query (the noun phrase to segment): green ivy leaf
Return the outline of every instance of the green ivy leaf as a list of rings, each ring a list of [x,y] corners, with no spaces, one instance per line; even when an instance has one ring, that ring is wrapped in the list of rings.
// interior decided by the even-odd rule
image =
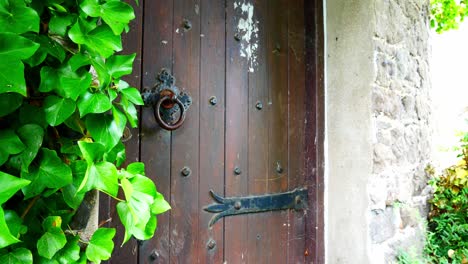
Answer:
[[[38,15],[34,9],[27,7],[24,1],[12,0],[4,0],[0,2],[0,28],[2,32],[11,32],[19,34],[24,33],[29,31],[38,32],[40,23]]]
[[[2,146],[0,149],[0,165],[4,164],[7,160],[9,156],[13,154],[17,154],[21,152],[26,148],[24,144],[21,142],[20,138],[16,135],[14,131],[10,129],[6,130],[0,130],[0,146]]]
[[[23,225],[23,220],[19,217],[15,211],[10,210],[6,210],[4,213],[6,222],[11,234],[18,239],[21,234],[25,234],[27,231],[27,226]]]
[[[70,166],[73,176],[73,183],[70,184],[64,187],[62,191],[62,194],[67,205],[76,210],[81,204],[84,198],[85,193],[78,193],[78,189],[85,176],[87,169],[87,163],[82,160],[73,162]]]
[[[25,180],[11,175],[0,171],[0,186],[2,186],[2,190],[0,193],[0,205],[1,205],[7,201],[17,192],[22,188],[30,184],[30,180]]]
[[[80,258],[80,247],[78,243],[79,241],[79,237],[74,237],[69,241],[68,241],[64,248],[63,248],[59,251],[55,257],[55,259],[57,259],[59,263],[76,263]]]
[[[5,217],[4,212],[2,207],[0,207],[0,249],[8,246],[12,244],[20,242],[20,240],[19,240],[11,234],[5,220]]]
[[[140,162],[133,162],[128,165],[126,169],[129,173],[134,174],[146,175],[145,174],[145,167],[144,163]]]
[[[13,33],[0,32],[0,57],[5,60],[21,60],[29,58],[31,56],[36,52],[40,45],[26,38]]]
[[[19,128],[17,132],[20,138],[26,147],[24,151],[18,156],[21,161],[22,170],[29,172],[29,166],[36,156],[43,142],[44,132],[43,128],[36,124],[28,124]]]
[[[84,66],[89,65],[91,64],[91,60],[90,57],[81,53],[80,53],[73,55],[68,62],[68,63],[70,66],[72,71],[76,71],[80,68]]]
[[[142,97],[140,93],[136,88],[130,87],[120,90],[120,91],[123,97],[124,97],[134,104],[137,105],[144,105],[144,103]]]
[[[132,72],[133,62],[136,56],[136,53],[129,55],[115,55],[110,57],[106,62],[106,66],[108,69],[109,73],[112,77],[116,79],[129,74]]]
[[[112,82],[111,77],[105,64],[105,62],[103,58],[99,56],[96,57],[91,59],[91,63],[97,74],[100,86],[101,87],[107,87]],[[108,92],[113,90],[108,89]]]
[[[156,215],[159,214],[163,213],[171,209],[171,207],[168,202],[164,199],[163,195],[158,192],[157,191],[154,202],[151,206],[151,213]]]
[[[36,124],[44,128],[46,128],[48,125],[45,119],[45,114],[42,108],[37,107],[29,104],[23,104],[23,105],[20,109],[19,117],[21,125],[22,124]]]
[[[17,264],[32,264],[33,262],[33,257],[31,251],[25,248],[18,248],[13,251],[1,256],[0,257],[0,263]]]
[[[134,104],[128,101],[126,97],[122,96],[121,101],[121,106],[132,128],[136,128],[138,125],[138,113]]]
[[[103,260],[109,259],[113,250],[114,246],[114,242],[112,240],[115,235],[116,230],[112,228],[98,228],[95,232],[91,238],[88,246],[86,249],[86,255],[89,260],[98,264]]]
[[[103,157],[105,152],[105,149],[103,145],[99,143],[95,143],[82,141],[78,141],[78,145],[80,149],[84,159],[90,164],[96,161],[102,160]]]
[[[44,92],[56,91],[59,95],[65,98],[69,98],[76,101],[79,95],[86,91],[86,89],[90,87],[92,79],[91,74],[87,73],[82,75],[78,75],[72,68],[69,64],[67,64],[58,69],[45,66],[41,68],[40,77],[41,75],[41,82],[39,87],[39,91]]]
[[[92,17],[102,17],[105,23],[111,27],[114,34],[116,35],[120,35],[131,20],[133,20],[135,17],[133,10],[131,6],[124,2],[118,1],[109,1],[101,5],[100,5],[98,0],[84,0],[80,6],[83,11],[88,15]]]
[[[49,216],[44,220],[43,227],[46,232],[40,237],[37,243],[38,254],[43,257],[48,259],[52,259],[56,253],[66,245],[67,241],[64,233],[61,227],[62,219],[58,216]]]
[[[28,58],[25,62],[29,64],[29,65],[33,67],[38,65],[44,61],[49,54],[57,59],[61,62],[63,62],[65,58],[65,51],[61,45],[51,38],[45,35],[36,35],[30,39],[41,46],[39,48],[32,57]]]
[[[156,188],[153,182],[147,177],[138,174],[129,179],[122,179],[121,183],[126,196],[126,202],[120,202],[117,206],[117,210],[120,218],[125,228],[125,236],[123,242],[124,243],[128,241],[133,234],[137,239],[146,240],[152,237],[154,233],[153,227],[156,228],[155,216],[151,214],[151,208],[157,194]]]
[[[21,174],[21,178],[32,181],[30,182],[32,183],[22,189],[26,199],[36,195],[42,192],[46,188],[60,188],[66,186],[72,182],[72,175],[70,167],[63,163],[54,150],[50,150],[42,147],[41,152],[41,158],[38,167],[31,168],[29,173],[23,172]]]
[[[126,158],[125,146],[120,140],[118,143],[112,150],[105,153],[103,159],[104,157],[104,161],[115,163],[117,167],[119,167],[125,162]]]
[[[0,93],[13,92],[26,96],[26,86],[24,76],[24,64],[20,61],[33,55],[39,47],[39,44],[35,43],[28,39],[12,33],[4,33],[0,33],[0,57],[2,62],[0,65]]]
[[[0,109],[0,117],[6,116],[7,115],[11,113],[20,107],[23,101],[23,97],[19,94],[15,93],[2,93],[4,94],[0,94],[0,105],[2,106]]]
[[[85,127],[84,120],[83,120],[79,117],[79,113],[75,111],[73,115],[64,122],[66,126],[73,130],[74,131],[80,133],[81,135],[85,135]]]
[[[114,164],[107,162],[100,162],[95,164],[93,163],[89,164],[84,178],[79,188],[78,187],[78,192],[86,192],[92,189],[97,189],[102,191],[116,198],[118,191],[119,186],[118,181],[117,170]]]
[[[122,51],[122,46],[121,39],[120,35],[115,35],[112,31],[110,27],[106,25],[101,25],[90,31],[86,27],[82,21],[83,20],[78,20],[72,27],[69,31],[68,35],[72,41],[78,44],[82,44],[88,47],[91,51],[96,52],[103,56],[104,58],[108,58],[110,56],[116,51]]]
[[[18,93],[24,96],[26,96],[27,91],[24,76],[24,66],[21,61],[5,60],[0,65],[0,93],[13,92]]]
[[[119,142],[125,128],[125,124],[126,120],[124,122],[125,115],[118,111],[114,111],[112,112],[117,113],[112,116],[107,114],[96,114],[88,115],[86,119],[86,126],[88,130],[94,139],[105,146],[107,150],[111,149]]]
[[[57,15],[55,15],[51,17],[49,24],[49,32],[50,34],[54,34],[62,36],[65,36],[67,29],[67,27],[71,25],[73,23],[74,17],[73,15],[67,15],[63,16]]]
[[[71,100],[72,99],[63,98],[51,95],[46,98],[44,102],[44,108],[46,121],[52,126],[56,126],[62,123],[72,115],[76,108],[75,101]]]
[[[71,67],[72,66],[68,65],[61,69],[59,81],[60,85],[60,88],[56,90],[58,94],[64,97],[69,98],[75,101],[86,89],[90,87],[92,80],[92,75],[87,72],[82,75],[78,75],[76,72],[72,71]]]
[[[92,92],[87,91],[79,98],[78,103],[78,107],[80,112],[80,116],[82,117],[89,113],[103,113],[111,109],[112,107],[111,101],[109,99],[105,94],[99,92],[95,93],[90,93]]]

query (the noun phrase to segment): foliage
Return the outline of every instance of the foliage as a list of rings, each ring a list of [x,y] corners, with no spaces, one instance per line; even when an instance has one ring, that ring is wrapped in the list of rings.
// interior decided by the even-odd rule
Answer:
[[[420,258],[422,257],[417,256],[417,254],[413,251],[406,251],[400,250],[397,256],[397,263],[400,264],[423,264],[428,263],[424,260]]]
[[[459,163],[445,170],[444,174],[433,179],[430,183],[434,189],[434,196],[431,202],[431,210],[429,217],[427,240],[425,251],[430,258],[434,263],[468,263],[468,147],[466,144],[468,141],[468,137],[464,137],[462,141],[461,154],[461,159]]]
[[[120,140],[128,122],[134,128],[138,122],[136,107],[143,104],[139,91],[121,79],[131,73],[134,55],[116,55],[122,48],[121,35],[135,15],[130,4],[117,0],[0,0],[0,91],[0,187],[0,263],[84,263],[91,261],[98,263],[109,258],[114,246],[115,228],[98,228],[91,237],[85,237],[79,225],[76,229],[76,214],[86,194],[98,190],[118,200],[117,209],[121,221],[125,227],[124,243],[132,237],[143,240],[151,238],[154,234],[157,223],[156,215],[162,213],[170,208],[151,180],[145,176],[143,163],[130,163],[126,168],[119,168],[125,160],[125,147]]]
[[[467,4],[466,0],[431,0],[431,27],[436,29],[436,32],[441,33],[453,29],[457,29],[460,23],[464,21],[464,19],[468,14]]]

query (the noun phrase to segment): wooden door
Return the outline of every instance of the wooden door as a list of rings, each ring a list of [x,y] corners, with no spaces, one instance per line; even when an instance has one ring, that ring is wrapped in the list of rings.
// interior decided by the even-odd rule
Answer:
[[[259,0],[148,0],[140,1],[140,5],[135,7],[137,18],[125,40],[126,52],[137,52],[133,76],[126,81],[142,89],[151,89],[156,83],[156,75],[164,68],[169,70],[176,79],[176,86],[191,96],[192,102],[182,127],[171,132],[163,129],[155,122],[152,108],[141,108],[140,130],[132,131],[132,137],[127,143],[128,161],[143,161],[146,165],[147,173],[156,183],[158,189],[171,204],[172,210],[158,217],[157,231],[154,239],[144,242],[130,241],[116,252],[109,263],[323,263],[323,209],[321,153],[323,111],[322,74],[322,56],[321,1]],[[213,214],[202,209],[213,202],[210,190],[227,197],[239,197],[287,192],[296,188],[308,188],[308,210],[282,210],[226,217],[208,227]],[[107,225],[118,227],[116,245],[120,245],[123,234],[113,203],[104,197],[100,206],[102,220],[112,219]],[[181,173],[184,168],[190,169],[190,175],[185,176]]]

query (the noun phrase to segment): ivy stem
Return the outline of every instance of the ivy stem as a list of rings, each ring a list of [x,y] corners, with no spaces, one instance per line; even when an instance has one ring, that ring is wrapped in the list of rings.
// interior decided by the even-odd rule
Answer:
[[[40,197],[41,196],[35,196],[30,202],[27,207],[24,211],[21,216],[21,220],[22,219],[24,220],[25,217],[28,213],[32,207]]]

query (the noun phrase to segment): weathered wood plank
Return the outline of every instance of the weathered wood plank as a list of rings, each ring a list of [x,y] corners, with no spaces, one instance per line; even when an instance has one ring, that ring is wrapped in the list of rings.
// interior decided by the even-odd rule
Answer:
[[[213,214],[204,211],[203,207],[214,202],[208,191],[213,190],[218,193],[223,193],[224,187],[224,150],[225,70],[225,1],[213,0],[202,0],[197,15],[201,16],[201,32],[200,37],[201,41],[200,66],[200,159],[199,211],[200,215],[198,249],[198,263],[223,263],[224,253],[224,221],[219,222],[211,228],[207,228]]]
[[[199,128],[200,122],[199,118],[200,98],[199,94],[200,74],[200,17],[196,12],[200,5],[199,0],[174,0],[173,39],[173,52],[174,56],[173,73],[176,79],[176,85],[183,91],[187,92],[192,98],[192,104],[186,116],[185,122],[182,127],[172,132],[171,187],[171,203],[172,207],[171,214],[171,240],[170,263],[197,263],[197,249],[199,221],[198,199],[199,185],[199,156],[200,152],[199,145],[200,134]],[[191,168],[191,175],[187,177],[181,176],[181,170],[185,167]]]
[[[157,75],[163,68],[172,69],[173,52],[172,54],[173,35],[172,24],[173,2],[168,0],[162,1],[155,1],[149,0],[139,4],[144,6],[144,19],[143,66],[142,85],[143,89],[151,89],[155,84]],[[158,191],[162,193],[166,200],[170,202],[171,156],[171,133],[160,128],[154,118],[153,109],[144,107],[142,112],[141,123],[141,161],[145,163],[147,175],[155,181]],[[158,217],[158,224],[155,236],[152,240],[144,242],[140,247],[139,254],[139,263],[168,263],[170,251],[170,213],[166,213]]]
[[[249,195],[263,195],[267,193],[268,189],[268,163],[269,153],[268,149],[269,135],[269,128],[270,118],[268,77],[269,79],[267,56],[268,58],[267,39],[267,1],[253,1],[253,27],[256,32],[252,35],[250,46],[256,45],[253,55],[256,60],[252,68],[253,72],[249,72],[249,122],[248,126],[249,130],[249,138],[248,142],[249,154]],[[256,214],[248,215],[248,243],[249,253],[247,257],[249,263],[266,263],[266,257],[270,251],[269,247],[270,243],[269,238],[268,229],[265,223],[268,222],[269,213]],[[245,19],[247,14],[243,14]]]
[[[288,17],[288,40],[289,44],[288,51],[289,76],[288,80],[289,100],[289,142],[288,146],[289,158],[289,180],[288,185],[290,190],[296,188],[305,186],[305,161],[304,156],[305,134],[305,100],[308,100],[305,96],[305,38],[304,15],[304,1],[295,1],[290,3]],[[289,211],[289,218],[290,230],[288,238],[288,263],[305,263],[304,255],[305,249],[305,212],[301,211]]]
[[[243,196],[248,194],[248,139],[248,68],[247,61],[240,54],[241,42],[236,40],[236,35],[238,32],[237,26],[239,21],[240,9],[234,10],[234,0],[228,0],[226,3],[226,108],[225,155],[225,196]],[[247,238],[248,226],[247,217],[231,217],[225,218],[225,261],[228,263],[246,263],[248,253]],[[234,172],[235,168],[239,168],[239,176]]]
[[[323,1],[315,0],[313,1],[304,1],[304,10],[306,18],[314,18],[305,20],[306,36],[306,97],[310,99],[306,101],[306,115],[305,136],[306,182],[309,192],[309,210],[307,211],[306,230],[306,262],[324,263],[324,184],[323,171],[324,162],[323,157],[324,127],[324,57],[323,14]]]
[[[274,193],[283,192],[288,190],[288,178],[289,174],[288,167],[288,97],[288,18],[287,14],[288,6],[288,0],[269,0],[268,5],[267,30],[267,55],[269,79],[269,100],[268,104],[270,117],[269,130],[269,142],[268,193]],[[268,218],[267,227],[269,246],[269,253],[267,256],[267,263],[287,263],[288,225],[288,211],[279,211],[269,213],[270,217]]]

